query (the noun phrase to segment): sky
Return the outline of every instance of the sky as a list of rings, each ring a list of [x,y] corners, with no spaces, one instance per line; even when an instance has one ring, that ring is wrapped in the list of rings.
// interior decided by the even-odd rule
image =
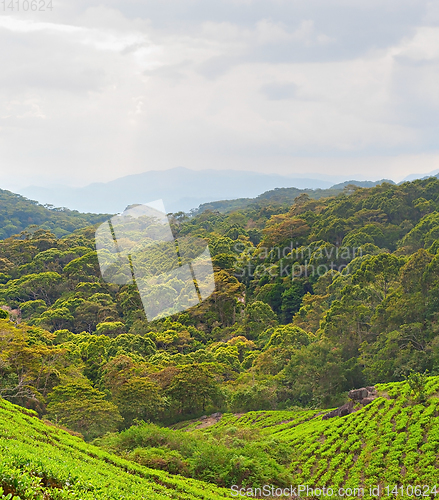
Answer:
[[[399,181],[408,174],[429,172],[439,168],[439,1],[417,0],[109,0],[102,2],[91,0],[38,0],[39,11],[32,12],[25,0],[14,0],[14,11],[0,1],[0,187],[6,189],[61,183],[76,186],[108,181],[126,175],[181,166],[193,169],[236,169],[306,177],[321,175],[373,180],[385,177]]]

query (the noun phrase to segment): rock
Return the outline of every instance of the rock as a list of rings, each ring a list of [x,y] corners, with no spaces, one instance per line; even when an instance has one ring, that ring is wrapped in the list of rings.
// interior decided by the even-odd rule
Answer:
[[[347,415],[354,411],[354,404],[360,403],[363,407],[369,404],[377,397],[377,392],[374,386],[367,386],[369,387],[357,389],[349,391],[348,396],[350,399],[350,401],[342,406],[323,415],[322,419],[324,420],[335,417],[339,417]]]
[[[357,389],[349,391],[348,396],[350,399],[354,400],[359,401],[365,398],[369,395],[369,391],[365,388],[359,388],[361,389]]]
[[[333,410],[322,416],[322,420],[326,420],[330,418],[332,418],[338,416],[337,414],[337,410]]]
[[[353,406],[351,403],[346,403],[346,404],[342,406],[339,408],[338,409],[339,416],[344,416],[349,414],[350,413],[351,413]]]
[[[361,405],[365,406],[371,403],[375,398],[376,397],[369,397],[362,399],[360,402]]]
[[[340,417],[345,416],[351,413],[353,409],[353,402],[351,401],[347,403],[338,408],[327,413],[328,414],[323,415],[322,419],[324,420],[335,417]]]
[[[206,417],[208,416],[204,415],[200,417],[200,420],[204,420],[208,418]]]
[[[210,417],[220,419],[222,415],[220,412],[217,412],[210,415],[212,416]]]

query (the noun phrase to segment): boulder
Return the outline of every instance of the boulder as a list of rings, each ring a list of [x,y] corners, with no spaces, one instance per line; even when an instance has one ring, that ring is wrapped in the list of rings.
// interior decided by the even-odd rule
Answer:
[[[322,419],[324,420],[335,417],[340,417],[345,416],[353,412],[353,402],[351,401],[347,403],[336,409],[331,411],[324,415],[323,415]]]
[[[339,416],[345,416],[352,412],[353,406],[353,404],[350,402],[338,408],[338,412]]]
[[[362,399],[360,402],[361,405],[365,406],[371,403],[375,398],[373,397],[369,397]]]
[[[349,391],[348,396],[350,399],[350,401],[342,406],[323,415],[322,419],[324,420],[335,417],[339,417],[347,415],[354,411],[354,404],[360,403],[363,407],[369,404],[377,397],[377,392],[374,386],[369,386],[367,387],[353,390]]]
[[[337,408],[336,410],[333,410],[322,416],[322,420],[326,420],[330,418],[332,418],[338,416],[337,412]]]
[[[369,393],[368,389],[364,388],[359,388],[361,389],[357,389],[349,391],[348,396],[351,399],[356,401],[360,401],[365,398],[368,397]]]

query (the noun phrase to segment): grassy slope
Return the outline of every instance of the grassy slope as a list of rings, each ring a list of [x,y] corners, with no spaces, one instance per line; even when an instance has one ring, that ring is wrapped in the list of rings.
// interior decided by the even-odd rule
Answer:
[[[218,428],[243,427],[256,427],[261,429],[261,437],[273,440],[273,444],[282,442],[291,444],[291,467],[294,484],[304,484],[315,487],[329,486],[366,487],[373,485],[437,485],[439,495],[439,377],[429,377],[427,385],[428,400],[422,404],[413,403],[407,383],[380,384],[376,386],[381,396],[362,409],[345,417],[322,420],[320,411],[272,411],[250,412],[240,416],[226,413],[216,425],[204,429],[203,432],[211,432]]]
[[[228,491],[208,484],[149,469],[110,454],[98,448],[88,444],[64,431],[46,425],[27,410],[0,399],[0,495],[12,493],[22,498],[47,499],[132,499],[165,500],[174,499],[201,500],[230,498]]]
[[[293,476],[293,485],[305,484],[311,487],[340,486],[356,488],[380,485],[433,485],[439,483],[439,397],[439,377],[430,377],[427,386],[428,401],[421,404],[413,403],[407,383],[395,383],[376,386],[381,396],[364,408],[346,417],[322,420],[321,413],[315,410],[293,411],[267,411],[251,412],[241,415],[225,414],[217,424],[202,430],[207,433],[234,427],[260,428],[262,439],[274,446],[286,442],[291,448],[291,464],[289,468]],[[5,493],[14,492],[25,498],[138,499],[209,499],[230,498],[230,491],[197,481],[149,469],[110,454],[62,431],[45,425],[28,411],[0,399],[0,483]]]

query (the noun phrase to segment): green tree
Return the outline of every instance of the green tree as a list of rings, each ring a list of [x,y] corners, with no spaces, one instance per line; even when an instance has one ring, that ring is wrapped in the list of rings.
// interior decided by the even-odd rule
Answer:
[[[191,364],[180,367],[178,372],[173,379],[169,387],[167,388],[166,393],[173,401],[178,412],[184,414],[194,414],[200,411],[204,411],[208,405],[213,403],[218,396],[219,385],[215,377],[212,373],[211,365],[202,363],[200,364]]]
[[[276,315],[271,308],[269,304],[258,300],[248,305],[245,309],[245,334],[248,339],[255,339],[266,329],[271,326],[275,326],[277,323],[277,319]]]
[[[135,419],[147,421],[148,420],[156,420],[159,415],[163,410],[167,402],[160,393],[159,388],[155,383],[146,378],[132,377],[120,386],[117,391],[115,397],[115,401],[124,420],[124,425],[128,427],[132,424]]]
[[[32,300],[43,300],[46,304],[51,305],[61,294],[66,285],[61,275],[55,272],[44,272],[37,274],[30,274],[15,280],[12,280],[7,283],[6,295],[10,300],[19,301],[17,302]]]
[[[58,308],[52,309],[47,310],[40,315],[33,323],[53,331],[63,329],[68,329],[72,327],[74,319],[73,315],[70,312],[66,307],[62,307]]]
[[[392,254],[387,253],[383,253],[372,257],[364,262],[355,274],[353,278],[353,283],[356,284],[368,285],[375,293],[375,300],[381,301],[385,299],[391,289],[398,281],[400,269],[404,263],[404,259],[399,258]]]
[[[263,410],[272,410],[276,409],[277,397],[275,384],[262,381],[250,386],[243,386],[239,387],[230,394],[228,403],[231,411],[234,412],[243,412]]]
[[[120,320],[115,322],[104,322],[97,324],[96,329],[96,333],[99,335],[106,335],[113,338],[121,334],[126,332],[126,326]]]
[[[325,340],[321,340],[302,347],[293,353],[290,361],[284,370],[284,386],[286,390],[283,397],[289,399],[293,403],[306,406],[310,405],[323,406],[331,404],[342,391],[346,389],[346,381],[340,349]]]
[[[86,440],[91,440],[106,433],[115,431],[122,421],[122,418],[116,405],[110,402],[105,400],[105,394],[95,389],[90,385],[86,383],[68,383],[70,384],[60,385],[55,388],[48,397],[49,401],[47,408],[48,414],[48,418],[54,422],[62,425],[82,434]]]
[[[91,251],[86,254],[78,258],[73,260],[66,265],[63,270],[66,275],[70,278],[78,281],[85,282],[91,281],[89,282],[97,281],[97,278],[100,274],[99,265],[96,252],[95,251]]]
[[[68,362],[67,363],[66,349],[61,346],[48,346],[44,342],[51,343],[48,332],[41,331],[33,332],[26,327],[15,328],[9,321],[2,319],[0,323],[0,395],[11,402],[33,408],[41,414],[44,410],[44,404],[46,396],[50,392],[54,385],[58,384]]]
[[[429,374],[427,370],[423,373],[415,372],[411,372],[407,379],[408,384],[411,390],[415,402],[420,403],[425,402],[427,398],[426,389],[426,385]]]
[[[293,319],[294,314],[298,312],[301,306],[303,297],[305,294],[305,289],[303,284],[300,280],[294,279],[291,284],[282,294],[282,302],[281,309],[284,321],[288,323]]]

